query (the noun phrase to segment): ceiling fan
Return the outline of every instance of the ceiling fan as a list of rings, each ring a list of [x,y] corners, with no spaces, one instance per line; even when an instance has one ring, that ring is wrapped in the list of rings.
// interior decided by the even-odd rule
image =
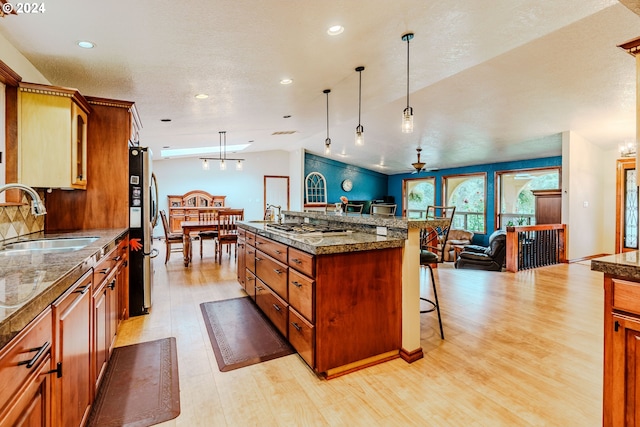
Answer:
[[[416,149],[417,153],[417,162],[413,163],[412,164],[412,165],[415,170],[412,171],[412,175],[423,171],[429,172],[427,171],[435,171],[439,169],[437,168],[425,168],[425,163],[421,161],[420,156],[421,158],[421,153],[422,149],[419,147]]]

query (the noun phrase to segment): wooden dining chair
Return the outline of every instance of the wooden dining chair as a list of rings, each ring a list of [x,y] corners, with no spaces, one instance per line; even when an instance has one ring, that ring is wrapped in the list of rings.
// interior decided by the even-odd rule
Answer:
[[[218,213],[218,236],[216,242],[216,253],[215,253],[219,263],[221,263],[223,245],[227,245],[227,251],[230,256],[230,249],[233,244],[234,248],[235,258],[237,258],[237,244],[238,238],[236,222],[244,220],[244,209],[226,209]]]
[[[217,209],[203,209],[199,211],[199,221],[204,222],[212,222],[217,221],[217,218],[219,210]],[[200,241],[200,257],[203,258],[203,246],[204,240],[213,240],[217,239],[218,235],[218,230],[205,231],[198,232],[198,237]]]
[[[169,231],[169,226],[166,214],[164,210],[160,210],[159,214],[160,214],[162,222],[165,237],[166,251],[165,264],[169,261],[171,252],[183,251],[183,233],[173,233]],[[173,245],[181,245],[177,248],[174,248]]]

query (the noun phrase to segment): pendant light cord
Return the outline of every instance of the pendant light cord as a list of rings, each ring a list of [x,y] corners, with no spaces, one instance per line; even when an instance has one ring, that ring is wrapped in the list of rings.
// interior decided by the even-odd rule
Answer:
[[[407,108],[411,107],[410,106],[409,97],[409,85],[410,67],[409,63],[410,59],[410,51],[409,49],[410,37],[407,37]]]
[[[359,73],[359,107],[358,124],[360,127],[361,123],[361,94],[362,70],[360,70]]]

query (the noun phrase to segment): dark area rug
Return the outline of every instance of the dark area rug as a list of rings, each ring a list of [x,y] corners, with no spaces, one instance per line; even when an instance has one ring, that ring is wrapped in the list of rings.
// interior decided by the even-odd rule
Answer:
[[[295,353],[293,349],[266,317],[262,313],[248,296],[226,300],[202,303],[201,308],[215,355],[220,371],[224,372]]]
[[[149,426],[178,417],[180,410],[180,404],[176,342],[175,337],[115,348],[97,394],[88,423],[92,427],[113,427],[117,426],[138,427]]]

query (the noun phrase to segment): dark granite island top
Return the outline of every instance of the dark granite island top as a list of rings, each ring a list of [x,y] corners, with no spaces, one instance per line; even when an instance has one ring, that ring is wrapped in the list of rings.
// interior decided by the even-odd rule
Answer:
[[[128,231],[127,229],[97,229],[63,233],[35,233],[10,242],[63,237],[98,237],[98,239],[80,250],[44,253],[36,251],[21,254],[5,255],[0,250],[0,288],[2,292],[0,299],[0,349],[6,344],[32,320],[61,295],[91,268],[120,241]]]
[[[598,271],[614,276],[623,277],[640,281],[640,251],[634,251],[597,258],[591,260],[591,270]]]

